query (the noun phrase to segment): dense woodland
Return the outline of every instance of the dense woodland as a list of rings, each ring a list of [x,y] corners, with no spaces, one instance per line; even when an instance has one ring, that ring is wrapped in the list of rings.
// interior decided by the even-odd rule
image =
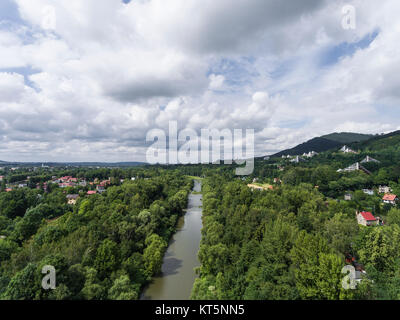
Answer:
[[[205,180],[203,188],[203,219],[204,227],[199,256],[201,262],[200,275],[193,288],[192,298],[197,299],[394,299],[400,298],[400,210],[393,208],[388,212],[388,223],[383,227],[366,227],[358,226],[355,216],[355,210],[347,203],[339,203],[334,200],[327,201],[324,196],[310,184],[301,184],[297,186],[283,186],[273,191],[252,191],[239,181],[229,182],[217,176]],[[345,263],[345,252],[352,252],[365,266],[368,276],[355,290],[343,290],[341,283],[344,276],[341,271]]]
[[[161,268],[163,255],[171,236],[175,231],[176,222],[186,206],[188,196],[193,182],[177,172],[164,172],[160,170],[149,170],[148,174],[151,178],[128,181],[119,186],[110,186],[106,193],[80,197],[76,205],[72,206],[66,204],[65,191],[57,188],[47,193],[26,188],[0,193],[0,234],[7,237],[0,240],[0,298],[5,299],[138,299],[141,290]],[[57,290],[46,291],[41,289],[42,268],[45,264],[56,267],[57,277]]]
[[[203,233],[199,256],[201,261],[200,276],[195,283],[192,294],[192,299],[400,299],[400,207],[382,203],[382,194],[378,194],[377,186],[389,185],[395,194],[400,195],[400,136],[398,132],[384,136],[374,137],[370,141],[352,144],[358,154],[344,154],[334,150],[322,153],[311,159],[295,164],[283,159],[258,160],[253,175],[243,181],[221,174],[215,174],[203,181]],[[341,285],[344,275],[340,272],[346,263],[345,258],[349,254],[365,267],[366,275],[354,290],[344,290]],[[384,225],[368,227],[358,225],[355,215],[357,210],[370,211],[383,218]],[[381,162],[364,164],[372,174],[361,171],[337,173],[337,170],[364,159],[368,154]],[[245,185],[255,179],[260,183],[269,183],[274,186],[274,190],[262,191],[252,191]],[[344,201],[343,195],[350,191],[354,196],[352,201]],[[374,195],[364,194],[362,188],[372,188]]]

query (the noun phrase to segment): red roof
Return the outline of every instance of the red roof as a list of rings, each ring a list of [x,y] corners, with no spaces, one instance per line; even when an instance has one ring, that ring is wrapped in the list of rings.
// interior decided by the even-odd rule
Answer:
[[[359,213],[361,214],[363,218],[367,221],[376,221],[376,219],[372,214],[371,212],[363,212]]]
[[[386,194],[383,198],[383,200],[390,201],[395,201],[397,197],[396,195],[392,194]]]
[[[90,195],[98,193],[95,191],[88,191],[87,194]]]

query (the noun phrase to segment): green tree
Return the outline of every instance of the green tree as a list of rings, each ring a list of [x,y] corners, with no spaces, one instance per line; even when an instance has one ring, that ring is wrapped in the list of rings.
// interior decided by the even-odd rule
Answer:
[[[116,300],[137,300],[138,298],[138,286],[136,286],[132,285],[128,276],[127,275],[123,275],[114,281],[113,285],[109,290],[108,295],[109,299]]]
[[[99,274],[100,278],[104,278],[112,273],[116,269],[119,264],[119,248],[117,244],[113,241],[109,239],[105,239],[97,250],[96,259],[95,257],[94,265]]]
[[[40,273],[37,272],[37,267],[35,264],[29,263],[24,269],[17,273],[15,275],[10,281],[6,290],[3,297],[7,300],[33,300],[38,298],[41,290],[41,280]]]
[[[156,274],[161,272],[162,262],[163,257],[167,244],[158,234],[153,234],[147,238],[145,242],[146,246],[143,256],[144,263],[147,270],[150,274]]]

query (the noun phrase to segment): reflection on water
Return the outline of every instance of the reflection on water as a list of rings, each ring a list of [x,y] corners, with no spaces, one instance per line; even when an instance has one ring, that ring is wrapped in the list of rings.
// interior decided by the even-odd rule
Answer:
[[[147,287],[141,297],[144,300],[185,300],[189,299],[194,281],[196,277],[194,269],[200,265],[197,257],[201,236],[202,220],[201,222],[202,211],[201,207],[202,203],[202,194],[190,194],[189,197],[187,213],[179,220],[176,233],[171,240],[163,261],[162,270],[162,274],[154,279],[152,283]],[[196,180],[193,191],[201,192],[201,183]]]

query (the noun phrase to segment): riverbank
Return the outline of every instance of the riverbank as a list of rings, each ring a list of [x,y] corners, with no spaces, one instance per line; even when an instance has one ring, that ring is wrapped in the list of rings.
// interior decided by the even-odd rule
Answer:
[[[169,246],[164,256],[161,274],[153,279],[149,286],[145,289],[141,296],[141,300],[189,300],[193,284],[197,276],[194,269],[200,265],[197,256],[201,239],[202,219],[202,207],[201,180],[195,179],[193,192],[189,195],[187,213],[178,220],[177,231],[170,241]]]

